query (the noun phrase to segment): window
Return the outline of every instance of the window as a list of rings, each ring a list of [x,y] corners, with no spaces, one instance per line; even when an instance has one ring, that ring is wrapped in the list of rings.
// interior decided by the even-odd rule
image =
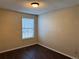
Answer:
[[[22,39],[25,39],[34,38],[34,20],[35,19],[31,18],[22,17]]]

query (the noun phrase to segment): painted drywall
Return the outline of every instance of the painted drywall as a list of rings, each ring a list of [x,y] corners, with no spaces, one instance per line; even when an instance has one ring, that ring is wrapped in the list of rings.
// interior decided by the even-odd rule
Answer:
[[[51,11],[47,13],[43,14],[39,16],[38,25],[39,25],[38,27],[39,31],[38,29],[39,35],[39,40],[40,44],[42,44],[56,50],[71,56],[78,57],[79,55],[79,6],[76,6],[72,7],[59,10],[53,11]]]
[[[13,11],[8,10],[0,9],[0,52],[3,51],[15,48],[25,46],[31,44],[37,43],[37,37],[36,35],[34,39],[32,39],[22,40],[21,36],[22,32],[21,34],[22,31],[21,30],[22,28],[21,27],[22,23],[21,25],[22,16],[25,15],[27,17],[32,17],[33,15],[28,14],[24,14]],[[37,16],[35,16],[35,27],[37,24]],[[37,32],[37,27],[35,29]],[[37,35],[37,33],[34,34]]]

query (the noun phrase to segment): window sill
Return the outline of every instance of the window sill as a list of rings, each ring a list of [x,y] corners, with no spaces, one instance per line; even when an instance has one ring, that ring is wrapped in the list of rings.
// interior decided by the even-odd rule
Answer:
[[[22,38],[22,40],[30,40],[35,38]]]

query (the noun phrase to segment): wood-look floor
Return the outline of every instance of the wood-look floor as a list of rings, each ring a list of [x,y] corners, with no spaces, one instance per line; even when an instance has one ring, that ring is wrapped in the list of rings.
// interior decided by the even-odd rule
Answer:
[[[0,59],[72,59],[70,58],[69,58],[60,54],[50,50],[46,48],[39,45],[34,45],[32,46],[20,49],[14,50],[15,51],[11,51],[4,53],[0,54]]]

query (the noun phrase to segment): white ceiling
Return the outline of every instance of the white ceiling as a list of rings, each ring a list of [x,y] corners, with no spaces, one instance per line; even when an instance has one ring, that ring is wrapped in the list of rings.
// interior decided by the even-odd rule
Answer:
[[[63,8],[70,7],[76,5],[78,5],[79,4],[79,0],[0,0],[0,8],[4,8],[17,11],[26,13],[37,14],[37,15],[45,13],[49,11],[58,9]],[[38,1],[40,4],[41,5],[37,8],[32,8],[30,4],[30,3],[34,1]]]

